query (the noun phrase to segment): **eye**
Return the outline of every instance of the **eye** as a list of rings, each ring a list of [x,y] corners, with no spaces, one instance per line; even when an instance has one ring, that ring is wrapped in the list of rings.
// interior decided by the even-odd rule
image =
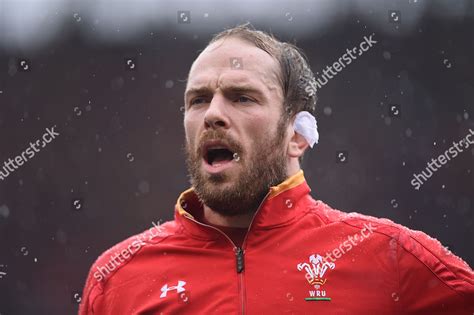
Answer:
[[[205,98],[201,97],[196,97],[198,98],[195,98],[190,101],[190,105],[195,105],[200,104],[206,101]]]
[[[235,100],[238,102],[244,102],[244,103],[248,102],[252,102],[254,101],[250,98],[246,96],[240,96]]]

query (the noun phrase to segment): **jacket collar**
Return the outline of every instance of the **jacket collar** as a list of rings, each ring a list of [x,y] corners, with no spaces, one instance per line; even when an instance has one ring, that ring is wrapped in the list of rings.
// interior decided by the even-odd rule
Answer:
[[[303,208],[301,205],[305,196],[307,196],[311,190],[304,177],[303,169],[299,171],[276,186],[270,187],[268,194],[264,199],[256,213],[251,226],[252,229],[265,228],[272,228],[286,223],[297,217]],[[202,216],[203,210],[203,206],[192,187],[181,193],[175,206],[175,220],[181,223],[187,231],[200,238],[211,239],[215,238],[213,231],[204,225],[195,222]]]

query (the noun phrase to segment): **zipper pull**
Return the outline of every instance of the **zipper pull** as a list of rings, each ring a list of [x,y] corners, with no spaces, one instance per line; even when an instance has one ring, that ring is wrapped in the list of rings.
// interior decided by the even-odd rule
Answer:
[[[237,273],[241,273],[244,269],[244,252],[241,247],[237,247],[235,251],[236,257],[236,265]]]

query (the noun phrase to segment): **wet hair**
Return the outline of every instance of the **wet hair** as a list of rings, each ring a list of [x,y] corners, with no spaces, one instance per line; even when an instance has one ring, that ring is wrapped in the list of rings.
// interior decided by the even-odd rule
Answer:
[[[277,73],[283,93],[283,112],[287,121],[301,111],[307,111],[314,115],[317,101],[316,90],[316,81],[306,56],[299,48],[290,43],[278,41],[272,34],[257,30],[248,22],[229,29],[227,29],[214,35],[208,45],[220,40],[232,37],[236,37],[244,40],[250,43],[266,52],[278,62],[279,66]]]

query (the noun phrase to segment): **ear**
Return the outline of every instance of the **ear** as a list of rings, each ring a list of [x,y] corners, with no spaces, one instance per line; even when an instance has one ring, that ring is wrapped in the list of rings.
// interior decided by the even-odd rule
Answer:
[[[309,145],[305,138],[294,130],[292,124],[290,124],[291,126],[291,130],[289,131],[291,136],[290,140],[288,144],[288,153],[289,157],[291,157],[298,158],[302,156]]]

